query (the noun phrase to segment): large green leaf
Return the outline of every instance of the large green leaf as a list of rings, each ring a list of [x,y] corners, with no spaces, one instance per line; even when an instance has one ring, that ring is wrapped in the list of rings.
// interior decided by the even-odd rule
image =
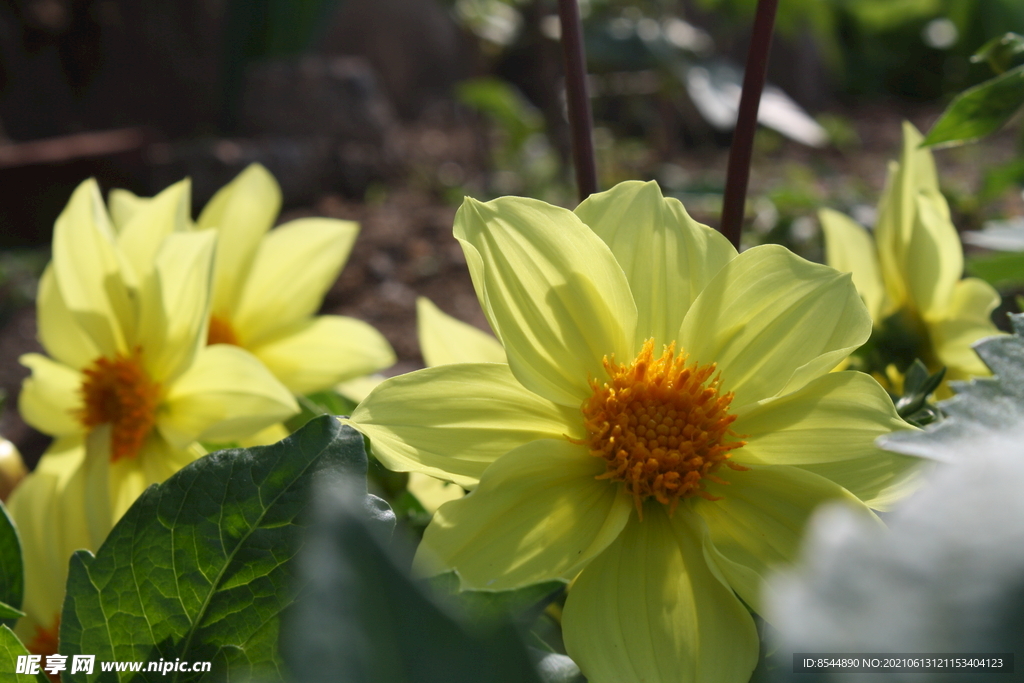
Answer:
[[[81,550],[72,557],[61,625],[61,654],[97,654],[95,674],[67,676],[64,683],[87,681],[217,681],[254,676],[262,680],[279,678],[281,662],[277,647],[281,611],[294,600],[293,559],[300,546],[302,526],[312,483],[340,472],[365,482],[366,460],[362,437],[330,416],[312,419],[305,427],[276,445],[218,452],[194,462],[162,484],[148,488],[113,529],[95,556]],[[100,672],[99,661],[151,662],[159,659],[214,662],[212,671],[207,674],[143,672],[139,674]],[[384,502],[366,494],[364,485],[360,497],[390,534],[393,517]]]
[[[0,623],[13,627],[15,620],[22,615],[18,609],[21,605],[23,596],[23,572],[20,542],[17,532],[4,506],[0,502]]]
[[[12,631],[5,625],[0,625],[0,679],[6,682],[15,683],[49,683],[48,679],[41,672],[37,675],[15,673],[19,656],[27,656],[29,652]]]
[[[996,131],[1003,126],[1024,103],[1024,64],[959,94],[950,104],[922,142],[922,146],[951,146],[976,140]]]
[[[1019,452],[1024,459],[1024,314],[1010,315],[1016,334],[990,337],[975,344],[974,349],[996,377],[951,383],[956,395],[938,405],[948,417],[923,431],[896,432],[879,438],[878,443],[884,449],[943,462],[953,462],[967,458],[982,450],[994,450],[1002,452]]]
[[[346,681],[356,683],[540,683],[530,657],[510,621],[470,627],[429,599],[400,567],[408,566],[408,557],[400,559],[381,542],[380,535],[366,525],[357,503],[359,494],[347,493],[342,486],[332,486],[319,494],[316,514],[300,559],[300,572],[306,589],[289,615],[282,641],[286,662],[296,681],[307,683]]]

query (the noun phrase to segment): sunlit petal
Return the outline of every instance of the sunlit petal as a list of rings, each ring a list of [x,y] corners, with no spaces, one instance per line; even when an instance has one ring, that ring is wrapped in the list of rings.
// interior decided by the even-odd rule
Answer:
[[[454,234],[461,241],[478,295],[493,330],[504,346],[512,372],[526,387],[551,400],[567,406],[576,406],[591,392],[587,379],[603,375],[602,357],[613,354],[620,358],[632,358],[636,310],[625,276],[607,246],[571,212],[532,199],[505,197],[484,204],[467,197],[456,216]]]
[[[478,488],[464,498],[447,503],[439,509],[424,534],[415,563],[428,574],[455,568],[465,589],[504,590],[555,579],[569,579],[614,540],[633,513],[632,500],[618,487],[594,478],[603,471],[603,462],[590,456],[584,448],[562,439],[533,441],[501,457],[486,470]]]

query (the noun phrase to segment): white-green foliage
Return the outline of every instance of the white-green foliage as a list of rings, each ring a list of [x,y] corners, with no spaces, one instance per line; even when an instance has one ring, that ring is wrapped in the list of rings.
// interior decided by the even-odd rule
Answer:
[[[941,461],[928,475],[922,488],[887,517],[888,530],[868,525],[838,506],[820,511],[810,529],[800,567],[773,579],[768,618],[782,634],[780,677],[792,676],[791,652],[930,653],[1011,652],[1024,642],[1024,465],[1024,315],[1014,316],[1015,336],[994,337],[980,342],[975,349],[997,376],[954,385],[958,395],[939,405],[949,417],[925,431],[893,434],[879,439],[884,448]],[[838,674],[796,675],[804,681],[860,680],[865,674]],[[874,682],[922,680],[921,674],[872,674]],[[943,674],[942,680],[975,680],[977,673]]]

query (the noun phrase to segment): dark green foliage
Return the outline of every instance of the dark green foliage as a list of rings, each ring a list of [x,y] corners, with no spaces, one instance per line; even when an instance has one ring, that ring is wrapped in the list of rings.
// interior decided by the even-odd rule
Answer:
[[[12,627],[16,621],[22,614],[18,609],[21,605],[23,597],[23,572],[21,551],[19,537],[5,507],[0,502],[0,623]]]
[[[148,488],[113,529],[95,556],[81,550],[72,557],[61,626],[61,654],[95,654],[99,661],[153,661],[158,660],[213,661],[213,671],[206,674],[145,672],[120,674],[120,680],[175,682],[179,681],[258,677],[262,680],[280,678],[281,661],[277,648],[280,612],[294,600],[293,558],[299,549],[303,522],[312,483],[341,473],[360,480],[365,479],[366,461],[362,437],[330,416],[314,419],[297,433],[275,445],[218,452],[194,462],[162,484]],[[363,490],[362,495],[379,518],[390,525],[390,509]],[[119,680],[116,673],[101,674],[99,665],[89,680]],[[65,675],[65,683],[87,681],[85,674]]]
[[[512,624],[506,620],[470,627],[427,597],[400,567],[407,565],[388,549],[379,527],[367,525],[363,509],[358,503],[358,493],[333,485],[319,491],[315,516],[300,561],[300,574],[305,590],[290,613],[282,644],[287,664],[295,680],[307,683],[343,681],[353,683],[539,683],[531,658]]]

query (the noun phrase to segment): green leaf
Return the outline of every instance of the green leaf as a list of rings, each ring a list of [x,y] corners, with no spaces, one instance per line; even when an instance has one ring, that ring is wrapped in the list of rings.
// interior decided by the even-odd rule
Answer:
[[[990,255],[969,257],[966,262],[966,269],[969,274],[982,279],[996,287],[1000,287],[1024,282],[1024,252],[1007,252]]]
[[[358,683],[540,683],[527,651],[508,621],[487,628],[469,627],[428,598],[400,567],[408,567],[408,558],[399,559],[383,545],[381,538],[362,518],[357,496],[338,485],[319,489],[314,518],[298,564],[306,589],[288,615],[282,642],[286,662],[295,680],[310,683],[343,681]]]
[[[22,603],[24,586],[23,581],[23,571],[20,541],[15,527],[5,507],[0,502],[0,624],[13,627],[14,623],[22,614],[18,609]]]
[[[64,683],[78,683],[85,680],[162,681],[218,680],[279,675],[281,661],[277,648],[281,612],[293,599],[293,558],[300,547],[301,531],[312,482],[340,472],[365,482],[366,462],[362,436],[331,417],[318,417],[288,438],[274,445],[218,452],[191,463],[162,484],[149,487],[121,519],[95,556],[81,550],[72,557],[60,631],[61,654],[96,654],[98,661],[152,662],[157,659],[213,662],[212,673],[162,675],[158,672],[117,673],[65,676]],[[384,502],[365,493],[365,484],[361,497],[386,534],[390,534],[394,519]]]
[[[18,656],[25,656],[31,654],[7,625],[0,625],[0,671],[2,679],[11,683],[50,683],[41,671],[38,675],[22,674],[16,673],[17,661]]]
[[[1024,103],[1024,64],[959,94],[950,104],[929,132],[920,146],[952,146],[976,140],[994,132],[1003,126]]]
[[[970,61],[976,63],[986,61],[996,73],[1004,73],[1020,55],[1024,55],[1024,36],[1009,32],[1003,35],[992,39],[987,42],[972,56]]]
[[[957,461],[983,450],[1020,453],[1024,458],[1024,314],[1010,314],[1016,334],[990,337],[976,343],[974,349],[996,377],[950,383],[956,396],[938,404],[947,417],[925,431],[896,432],[879,438],[877,444],[885,450],[947,462]]]
[[[16,621],[19,618],[25,616],[24,612],[0,601],[0,618],[6,626],[10,622]]]
[[[928,403],[928,397],[937,389],[945,374],[946,367],[931,375],[922,361],[916,358],[905,374],[903,395],[895,399],[895,406],[900,417],[914,425],[920,427],[933,422],[941,416],[936,407]]]

